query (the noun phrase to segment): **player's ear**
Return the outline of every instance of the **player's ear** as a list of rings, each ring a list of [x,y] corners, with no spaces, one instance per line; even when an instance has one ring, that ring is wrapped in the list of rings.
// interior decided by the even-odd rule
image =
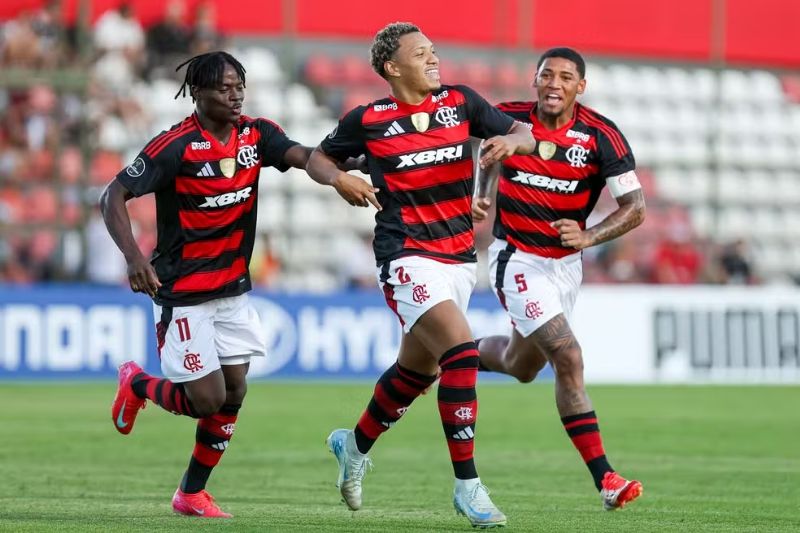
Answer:
[[[387,60],[384,64],[384,72],[386,73],[386,77],[400,77],[400,72],[398,66],[393,60]]]
[[[587,83],[585,78],[580,80],[578,86],[577,90],[577,94],[582,94],[585,92],[586,84]]]

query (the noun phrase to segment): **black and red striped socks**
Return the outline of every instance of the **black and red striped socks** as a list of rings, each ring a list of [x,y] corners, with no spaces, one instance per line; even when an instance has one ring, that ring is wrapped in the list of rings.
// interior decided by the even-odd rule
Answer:
[[[358,452],[367,453],[379,436],[393,426],[401,417],[416,398],[435,381],[437,376],[426,376],[407,369],[395,363],[381,376],[376,384],[372,398],[353,431]]]
[[[474,461],[474,438],[478,407],[477,396],[475,387],[477,379],[479,356],[476,344],[472,341],[454,347],[444,353],[440,359],[441,376],[438,391],[438,405],[456,479],[472,479],[478,477]]]
[[[596,415],[594,410],[586,413],[567,416],[560,418],[568,435],[589,469],[598,490],[602,488],[601,484],[604,474],[613,470],[607,460],[603,446]]]
[[[204,489],[213,468],[217,465],[228,446],[234,432],[240,404],[224,404],[216,414],[198,420],[196,432],[196,441],[191,460],[181,483],[181,491],[185,493],[196,493]]]
[[[153,377],[145,373],[141,373],[132,378],[131,386],[134,392],[138,397],[150,400],[164,409],[175,414],[183,415],[195,418],[199,418],[198,417],[185,391],[184,385],[180,383],[174,383],[166,379]]]

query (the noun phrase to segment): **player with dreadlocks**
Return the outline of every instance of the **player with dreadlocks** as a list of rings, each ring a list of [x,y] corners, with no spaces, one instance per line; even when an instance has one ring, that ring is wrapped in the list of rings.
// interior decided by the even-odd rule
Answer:
[[[184,82],[175,98],[190,94],[196,110],[183,121],[152,139],[129,166],[119,172],[103,193],[100,204],[107,229],[127,260],[130,289],[152,297],[163,379],[149,375],[133,360],[119,366],[119,383],[111,414],[116,429],[124,435],[131,432],[137,415],[148,399],[169,412],[198,419],[194,449],[187,469],[171,503],[175,513],[206,517],[232,517],[220,509],[205,489],[210,474],[229,445],[246,391],[246,375],[251,357],[265,355],[266,341],[257,313],[246,297],[251,285],[248,267],[254,243],[260,167],[273,166],[284,172],[290,167],[305,168],[311,149],[290,140],[279,126],[269,120],[242,115],[246,70],[234,57],[222,51],[195,56],[177,68],[187,67]],[[149,262],[136,244],[125,201],[149,193],[156,193],[158,242]]]

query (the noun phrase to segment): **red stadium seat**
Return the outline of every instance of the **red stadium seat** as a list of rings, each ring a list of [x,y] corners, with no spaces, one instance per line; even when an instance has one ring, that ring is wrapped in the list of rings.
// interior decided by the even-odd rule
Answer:
[[[105,185],[111,181],[121,169],[125,166],[119,154],[118,153],[105,150],[98,150],[95,154],[91,163],[90,174],[90,183],[96,185]]]
[[[787,99],[795,103],[800,103],[800,75],[792,75],[788,74],[781,77],[781,82],[784,93]]]
[[[305,64],[304,73],[306,81],[311,84],[322,86],[330,86],[339,83],[339,74],[338,69],[334,61],[327,55],[318,54],[310,57]]]
[[[44,185],[38,185],[28,190],[25,196],[25,221],[46,223],[49,222],[56,222],[60,216],[60,203],[55,190],[52,187]]]
[[[364,84],[376,84],[382,81],[380,76],[374,72],[366,58],[359,56],[354,56],[350,55],[343,58],[340,63],[341,82],[348,86],[355,84],[359,85]]]

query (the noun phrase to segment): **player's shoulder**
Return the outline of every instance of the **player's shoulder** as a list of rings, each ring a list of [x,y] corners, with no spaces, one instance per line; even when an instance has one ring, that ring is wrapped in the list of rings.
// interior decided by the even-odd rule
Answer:
[[[496,105],[497,109],[515,118],[526,119],[529,117],[535,103],[532,101],[508,101],[506,102],[501,102]]]
[[[190,115],[180,122],[154,136],[141,151],[152,159],[163,153],[169,153],[175,151],[182,151],[189,142],[196,139],[200,132],[200,127],[194,115]]]
[[[621,131],[617,125],[611,119],[594,109],[585,105],[576,102],[576,121],[583,124],[589,128],[592,128],[604,132],[615,131],[613,132],[621,133]]]

